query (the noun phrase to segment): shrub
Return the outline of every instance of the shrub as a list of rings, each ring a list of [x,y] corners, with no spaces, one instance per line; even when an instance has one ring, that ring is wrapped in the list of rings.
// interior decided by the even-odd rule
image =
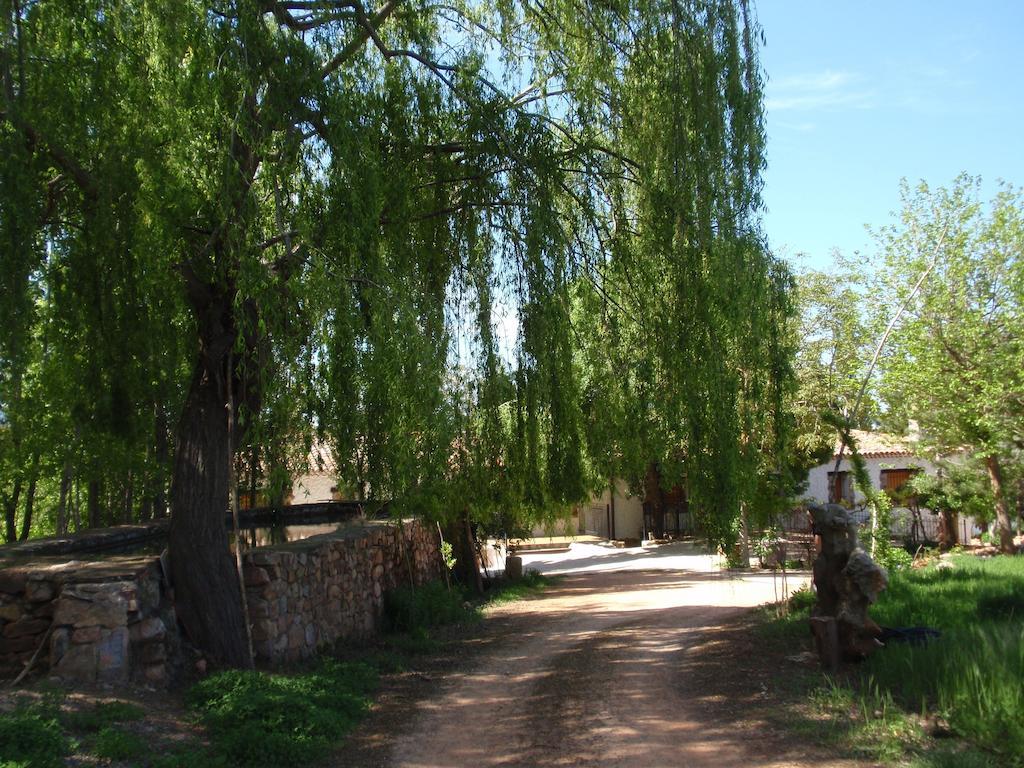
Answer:
[[[25,767],[36,768],[55,768],[63,765],[63,757],[68,750],[68,743],[62,732],[54,709],[39,705],[20,706],[12,712],[0,717],[0,764],[5,768]]]
[[[64,717],[67,726],[73,730],[90,732],[101,730],[115,724],[142,719],[145,714],[141,707],[127,702],[117,701],[97,703],[92,707],[72,712]]]
[[[95,736],[94,749],[95,753],[98,757],[114,761],[128,760],[139,757],[147,752],[148,746],[145,740],[137,734],[110,727],[105,727]]]
[[[289,676],[254,671],[230,670],[212,676],[194,686],[188,693],[187,702],[199,715],[209,734],[215,753],[231,763],[246,766],[269,766],[303,764],[321,760],[328,752],[331,744],[344,736],[363,715],[369,704],[367,694],[376,687],[376,673],[367,665],[324,660],[314,672]]]
[[[388,592],[385,598],[385,615],[388,627],[392,631],[405,632],[447,624],[476,620],[479,616],[473,609],[466,606],[464,593],[456,588],[449,589],[441,582],[433,581],[414,588],[405,586],[394,589]]]

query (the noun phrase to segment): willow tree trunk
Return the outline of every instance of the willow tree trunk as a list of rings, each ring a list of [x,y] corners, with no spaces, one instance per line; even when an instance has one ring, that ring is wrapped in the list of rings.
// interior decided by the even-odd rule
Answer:
[[[993,493],[996,518],[1000,539],[1000,551],[1007,554],[1015,553],[1014,538],[1004,491],[1001,466],[997,457],[992,455],[986,458],[986,465]]]
[[[245,625],[241,601],[241,588],[231,554],[225,521],[228,508],[229,441],[223,382],[225,364],[220,370],[210,371],[210,357],[204,356],[193,377],[178,428],[171,488],[171,520],[169,546],[176,611],[191,642],[206,651],[215,662],[232,666],[245,666],[248,662]]]

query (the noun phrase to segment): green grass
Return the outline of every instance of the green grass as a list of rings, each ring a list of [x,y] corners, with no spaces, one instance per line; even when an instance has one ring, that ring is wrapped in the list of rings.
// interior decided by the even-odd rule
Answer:
[[[85,732],[97,732],[116,724],[138,720],[145,716],[145,712],[141,707],[127,702],[116,701],[98,703],[91,707],[74,711],[61,718],[70,730]]]
[[[507,603],[533,596],[541,592],[552,584],[552,579],[544,576],[535,571],[526,571],[522,578],[514,581],[501,581],[491,588],[485,596],[485,604],[494,605]]]
[[[123,761],[135,759],[149,752],[149,745],[140,735],[114,727],[104,727],[97,734],[93,743],[93,750],[97,757],[113,761]]]
[[[333,744],[343,738],[365,713],[377,681],[376,671],[364,664],[339,662],[327,659],[311,672],[293,675],[271,674],[255,671],[230,670],[216,674],[197,684],[187,694],[188,703],[205,727],[215,754],[230,764],[242,766],[269,766],[312,763],[324,759]]]
[[[48,768],[64,765],[64,757],[73,751],[108,761],[159,768],[185,768],[196,765],[218,768],[313,764],[322,760],[365,714],[379,673],[401,671],[410,665],[412,657],[436,651],[441,645],[429,630],[444,624],[478,622],[482,604],[506,602],[535,594],[551,582],[534,573],[517,582],[498,584],[480,601],[468,601],[463,592],[436,582],[411,589],[397,589],[386,597],[386,612],[392,633],[385,636],[383,646],[356,661],[321,660],[314,669],[288,674],[233,670],[214,674],[192,687],[186,695],[187,705],[208,736],[209,747],[194,742],[157,755],[142,737],[117,725],[145,718],[144,708],[126,702],[112,701],[62,713],[63,692],[55,691],[45,694],[42,700],[0,717],[0,768]]]
[[[55,768],[64,764],[63,757],[69,752],[70,744],[62,730],[54,707],[46,702],[27,705],[20,705],[12,712],[0,715],[0,768]]]
[[[940,639],[918,647],[893,643],[838,679],[792,673],[794,697],[811,701],[809,717],[791,718],[788,724],[840,749],[870,759],[922,768],[952,766],[1024,766],[1024,558],[1004,557],[985,559],[962,556],[950,560],[952,567],[894,571],[889,585],[870,615],[885,627],[930,626],[942,632]],[[763,640],[783,649],[806,646],[809,597],[797,592],[785,612],[765,608],[757,632]],[[936,740],[926,734],[921,721],[936,717],[945,721],[956,738]]]
[[[443,582],[435,581],[415,587],[399,587],[388,592],[385,597],[385,615],[387,627],[392,632],[413,632],[447,624],[479,621],[480,615],[477,609],[468,603],[465,593],[458,587],[453,586],[450,590]]]

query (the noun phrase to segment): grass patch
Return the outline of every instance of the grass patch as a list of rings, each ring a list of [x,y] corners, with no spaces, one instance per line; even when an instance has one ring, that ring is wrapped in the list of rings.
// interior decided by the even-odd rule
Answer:
[[[0,715],[0,768],[56,768],[64,764],[63,757],[68,753],[70,745],[62,730],[54,707],[45,702],[28,705],[20,705],[12,712]]]
[[[242,766],[269,766],[312,763],[324,759],[333,744],[345,736],[364,714],[369,704],[369,694],[376,687],[377,673],[365,664],[323,660],[315,671],[293,675],[275,675],[262,672],[234,670],[218,673],[197,684],[188,692],[188,702],[207,730],[215,756],[230,764]]]
[[[112,701],[98,703],[93,706],[69,713],[62,718],[68,728],[75,731],[86,732],[96,732],[120,723],[141,720],[145,715],[144,709],[128,702]]]
[[[515,580],[503,580],[495,582],[485,596],[484,603],[490,605],[504,604],[536,595],[551,585],[552,581],[551,577],[546,577],[535,571],[526,571],[521,579]]]
[[[889,586],[870,613],[879,624],[896,627],[927,626],[940,630],[942,637],[921,647],[893,643],[836,680],[801,671],[788,674],[796,710],[804,706],[804,717],[787,717],[787,725],[843,751],[874,760],[923,768],[951,766],[1024,766],[1024,573],[1024,558],[1004,557],[985,559],[961,556],[939,566],[893,572]],[[757,636],[777,649],[809,647],[806,619],[813,599],[796,592],[785,611],[763,608]],[[934,722],[939,717],[956,738],[934,739],[926,733],[925,722]]]
[[[145,740],[137,734],[114,727],[105,727],[98,732],[93,743],[93,750],[97,757],[113,761],[122,761],[135,759],[147,753],[149,746]]]
[[[385,597],[385,616],[388,629],[393,632],[413,632],[447,624],[478,621],[480,617],[478,610],[468,603],[464,592],[458,587],[449,588],[441,581],[432,581],[414,588],[405,586],[390,590]]]

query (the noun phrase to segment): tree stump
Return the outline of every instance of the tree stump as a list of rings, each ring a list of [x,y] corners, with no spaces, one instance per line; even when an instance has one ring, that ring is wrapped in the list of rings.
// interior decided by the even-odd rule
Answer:
[[[877,638],[881,628],[868,616],[868,609],[877,599],[878,593],[887,586],[887,573],[859,546],[855,522],[851,518],[848,510],[838,505],[811,506],[812,532],[819,540],[819,550],[813,566],[813,578],[818,600],[812,612],[811,626],[823,667],[835,671],[840,660],[861,660],[881,645]]]

